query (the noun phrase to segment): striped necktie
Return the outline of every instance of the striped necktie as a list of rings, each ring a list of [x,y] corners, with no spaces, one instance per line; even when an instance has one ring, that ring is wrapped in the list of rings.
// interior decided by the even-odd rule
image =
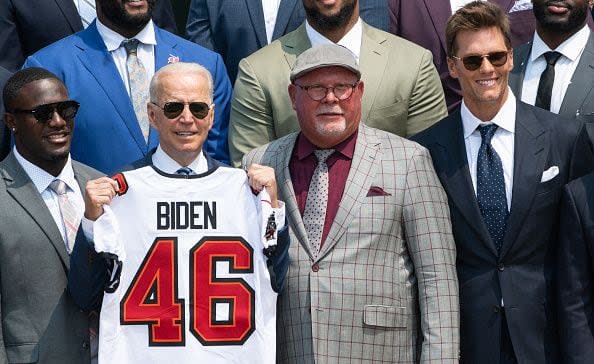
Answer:
[[[56,179],[50,183],[49,188],[55,192],[58,197],[59,206],[66,235],[65,244],[68,255],[72,252],[81,218],[78,214],[75,207],[71,201],[70,201],[66,192],[66,185],[63,181]]]

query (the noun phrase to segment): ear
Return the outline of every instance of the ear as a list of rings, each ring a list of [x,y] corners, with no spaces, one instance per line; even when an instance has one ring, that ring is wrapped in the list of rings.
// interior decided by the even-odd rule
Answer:
[[[149,102],[147,104],[147,114],[149,121],[150,125],[154,128],[158,130],[158,128],[156,122],[156,113],[155,109],[158,107]]]
[[[288,90],[291,101],[292,107],[295,111],[296,109],[296,92],[297,86],[296,86],[292,83],[288,85]]]
[[[364,91],[364,81],[362,80],[360,80],[357,86],[357,89],[360,93],[362,95]]]
[[[6,112],[4,116],[4,119],[5,123],[10,130],[16,129],[16,119],[13,113]]]
[[[449,73],[452,78],[456,79],[458,78],[458,74],[455,62],[455,60],[450,57],[447,57],[447,61],[448,69]]]
[[[214,123],[215,107],[216,106],[213,102],[210,110],[208,118],[209,118],[209,122],[208,129],[209,131],[211,129]]]

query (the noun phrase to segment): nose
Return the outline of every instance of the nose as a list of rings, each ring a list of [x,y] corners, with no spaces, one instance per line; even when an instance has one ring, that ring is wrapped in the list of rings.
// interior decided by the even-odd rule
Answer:
[[[495,67],[494,67],[489,59],[485,56],[483,56],[482,59],[481,65],[479,69],[481,73],[489,73],[493,71]]]
[[[192,113],[191,112],[188,104],[187,103],[184,107],[180,116],[179,119],[180,122],[188,122],[192,123],[194,122],[194,118]]]
[[[58,112],[56,108],[52,109],[52,113],[48,123],[51,127],[57,128],[67,124],[66,122]]]
[[[335,103],[339,101],[334,92],[334,87],[331,87],[327,88],[325,97],[322,100],[322,102],[329,103]]]

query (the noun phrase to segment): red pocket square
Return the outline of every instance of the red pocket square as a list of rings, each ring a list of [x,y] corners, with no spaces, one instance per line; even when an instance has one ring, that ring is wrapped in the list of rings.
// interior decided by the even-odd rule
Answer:
[[[366,196],[368,197],[379,196],[390,196],[391,194],[384,191],[381,187],[375,186],[371,186]]]

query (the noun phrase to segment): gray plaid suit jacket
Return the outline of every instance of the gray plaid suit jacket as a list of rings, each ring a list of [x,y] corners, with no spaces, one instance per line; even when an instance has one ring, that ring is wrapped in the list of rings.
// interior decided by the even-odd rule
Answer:
[[[456,257],[446,196],[434,171],[428,151],[416,143],[361,124],[351,167],[335,221],[317,259],[313,258],[302,218],[298,209],[288,167],[293,147],[298,133],[293,133],[252,151],[243,158],[244,165],[259,163],[273,167],[276,173],[280,197],[286,204],[291,237],[290,263],[285,290],[279,297],[277,358],[280,363],[339,363],[358,362],[375,363],[415,363],[420,362],[457,363],[459,343],[459,319],[458,286],[455,268]]]

